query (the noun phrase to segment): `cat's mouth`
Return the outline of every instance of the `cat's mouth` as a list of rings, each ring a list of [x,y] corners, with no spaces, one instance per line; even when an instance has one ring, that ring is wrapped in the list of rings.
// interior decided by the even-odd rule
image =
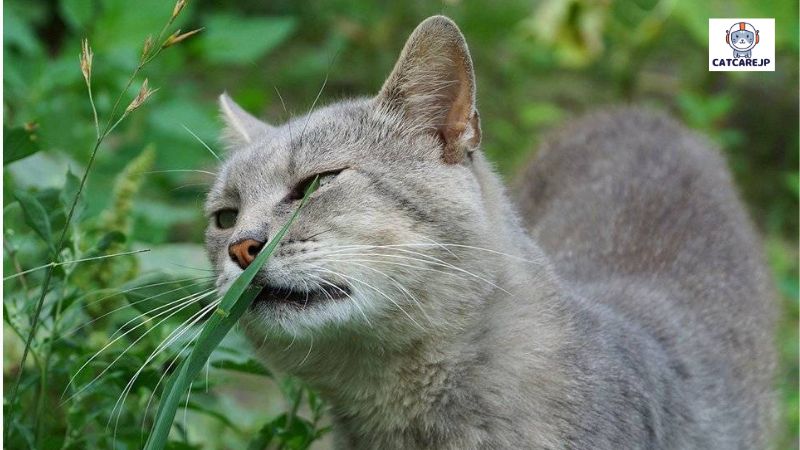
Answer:
[[[350,290],[347,286],[332,284],[311,289],[297,289],[279,286],[268,285],[262,288],[260,292],[251,304],[252,308],[262,305],[284,305],[294,307],[300,309],[322,302],[329,301],[334,301],[346,298],[350,295]]]

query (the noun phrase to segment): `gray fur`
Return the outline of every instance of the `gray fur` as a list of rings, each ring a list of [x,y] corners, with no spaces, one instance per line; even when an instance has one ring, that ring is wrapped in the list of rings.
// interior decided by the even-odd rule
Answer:
[[[209,216],[223,207],[240,210],[235,227],[222,231],[211,222],[207,231],[208,253],[224,289],[241,270],[228,256],[227,245],[245,238],[268,240],[296,206],[287,195],[299,181],[313,174],[346,167],[316,192],[257,280],[261,283],[313,292],[328,283],[350,287],[350,297],[305,304],[259,303],[243,319],[244,329],[269,365],[301,377],[330,402],[339,448],[375,449],[569,448],[586,449],[763,449],[772,417],[771,377],[774,361],[771,342],[772,296],[756,237],[736,196],[723,161],[708,144],[661,115],[629,108],[583,119],[545,144],[520,182],[521,217],[478,146],[480,135],[471,62],[464,38],[451,20],[438,16],[421,23],[379,96],[335,103],[276,127],[233,127],[248,120],[240,108],[224,107],[231,150],[206,201]]]

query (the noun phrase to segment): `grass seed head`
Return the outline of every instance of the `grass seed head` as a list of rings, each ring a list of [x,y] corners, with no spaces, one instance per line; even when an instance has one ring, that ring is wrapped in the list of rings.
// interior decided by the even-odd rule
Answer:
[[[181,30],[179,29],[169,36],[162,45],[162,48],[167,48],[176,44],[200,32],[204,28],[200,28],[184,33],[180,33]]]
[[[144,43],[141,56],[141,60],[144,61],[146,60],[152,48],[153,43],[153,39],[152,35],[148,35],[144,42]]]
[[[187,3],[187,0],[178,0],[175,5],[173,9],[172,15],[170,21],[171,22],[175,20]]]
[[[148,79],[146,78],[143,83],[137,95],[133,100],[128,106],[125,111],[126,114],[131,112],[138,108],[156,91],[149,88],[148,83]]]
[[[80,61],[80,65],[83,76],[87,83],[90,81],[91,77],[93,54],[88,42],[88,39],[83,39],[81,47]]]

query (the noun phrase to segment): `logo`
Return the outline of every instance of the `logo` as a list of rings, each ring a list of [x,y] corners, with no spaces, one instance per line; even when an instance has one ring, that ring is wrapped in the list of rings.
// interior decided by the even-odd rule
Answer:
[[[752,54],[752,50],[759,42],[759,30],[756,30],[754,26],[745,22],[740,22],[734,25],[726,32],[726,42],[730,45],[733,50],[733,54],[734,58],[751,58]]]
[[[709,19],[709,71],[775,71],[774,38],[774,19]]]

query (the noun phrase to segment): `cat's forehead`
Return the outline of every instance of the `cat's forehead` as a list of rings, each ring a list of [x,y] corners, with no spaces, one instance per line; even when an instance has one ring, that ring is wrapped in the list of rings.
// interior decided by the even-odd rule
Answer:
[[[305,115],[297,117],[258,136],[246,147],[232,152],[225,164],[228,175],[247,174],[254,171],[267,172],[274,176],[290,178],[302,177],[321,171],[337,169],[354,164],[383,159],[397,144],[402,124],[394,123],[394,117],[385,115],[366,99],[338,103],[320,108]]]

